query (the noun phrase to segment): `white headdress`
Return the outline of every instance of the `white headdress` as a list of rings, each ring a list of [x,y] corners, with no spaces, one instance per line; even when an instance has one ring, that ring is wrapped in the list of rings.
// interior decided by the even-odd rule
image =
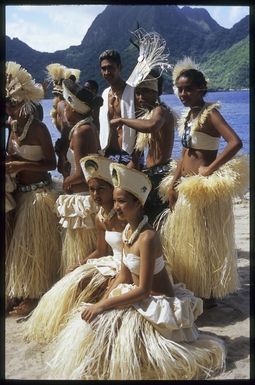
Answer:
[[[64,79],[69,79],[71,75],[74,75],[77,81],[79,80],[80,72],[82,72],[78,69],[67,68],[67,67],[61,64],[57,63],[50,63],[46,68],[48,72],[47,79],[48,80],[53,83],[53,93],[62,95],[63,91],[62,83]]]
[[[43,88],[41,84],[36,84],[35,81],[26,69],[22,68],[20,64],[10,61],[6,63],[6,83],[5,87],[6,93],[6,98],[8,99],[13,103],[17,103],[23,102],[21,109],[21,113],[31,114],[35,109],[34,103],[38,103],[44,96],[44,92]]]
[[[184,57],[183,59],[178,61],[175,65],[173,69],[172,76],[173,80],[173,84],[175,84],[177,79],[183,71],[191,69],[199,70],[199,68],[198,64],[193,61],[190,57]]]
[[[131,193],[144,205],[152,187],[151,183],[147,175],[135,169],[128,168],[128,167],[122,164],[112,162],[110,165],[111,176],[113,185]]]
[[[112,161],[109,159],[105,157],[98,155],[94,154],[96,155],[92,155],[81,158],[80,161],[81,167],[85,178],[87,182],[91,179],[94,178],[98,178],[103,180],[111,184],[112,186],[112,180],[110,170],[110,165]]]
[[[169,71],[171,67],[168,60],[169,54],[168,52],[164,53],[166,46],[166,41],[156,32],[152,32],[148,33],[141,28],[133,32],[138,42],[139,48],[139,54],[136,65],[127,81],[128,84],[135,87],[141,82],[145,80],[147,76],[153,68],[154,69],[159,68],[161,72],[165,71]]]

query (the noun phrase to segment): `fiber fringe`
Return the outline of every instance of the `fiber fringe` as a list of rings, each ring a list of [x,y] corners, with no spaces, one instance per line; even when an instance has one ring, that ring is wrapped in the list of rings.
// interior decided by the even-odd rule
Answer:
[[[247,157],[243,156],[231,160],[209,177],[204,177],[197,175],[183,178],[176,188],[179,194],[173,213],[169,212],[161,229],[161,238],[165,256],[170,266],[172,273],[175,282],[184,282],[189,290],[193,291],[195,295],[205,298],[213,297],[221,298],[237,290],[239,284],[237,272],[235,243],[234,238],[234,219],[232,199],[236,194],[240,196],[245,193],[248,186]]]
[[[62,229],[63,235],[62,233],[63,238],[62,251],[60,269],[60,277],[64,276],[68,267],[72,265],[80,262],[88,257],[96,248],[97,235],[96,228],[89,229],[85,228],[78,228],[74,229],[70,228],[65,228],[67,229]]]
[[[27,342],[34,341],[41,343],[49,343],[52,339],[56,337],[59,332],[66,324],[71,311],[79,306],[80,303],[84,301],[89,302],[94,302],[98,301],[106,289],[109,277],[102,275],[92,264],[84,264],[66,275],[60,280],[45,294],[43,296],[37,306],[33,311],[29,319],[24,324],[23,334],[24,338]]]
[[[48,189],[43,190],[45,191],[37,192],[16,193],[16,203],[15,218],[13,234],[7,254],[6,261],[6,292],[9,297],[20,297],[38,298],[52,286],[57,279],[57,272],[60,260],[61,242],[60,234],[58,230],[57,216],[54,212],[54,206],[56,198],[56,194]]]
[[[81,319],[81,311],[90,304],[85,304],[81,309],[73,312],[68,323],[58,336],[50,347],[50,355],[51,359],[49,363],[51,379],[115,380],[180,380],[203,379],[216,374],[224,368],[225,356],[225,351],[222,340],[202,333],[196,341],[189,343],[177,343],[164,337],[156,331],[150,323],[146,320],[132,307],[110,310],[99,315],[89,324]]]

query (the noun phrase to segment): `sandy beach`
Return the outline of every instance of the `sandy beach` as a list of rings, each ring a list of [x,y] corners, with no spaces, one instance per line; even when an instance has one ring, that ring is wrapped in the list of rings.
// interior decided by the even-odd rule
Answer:
[[[237,293],[228,296],[222,300],[218,300],[216,307],[206,310],[199,318],[196,323],[201,331],[209,332],[222,338],[226,344],[227,352],[226,368],[224,372],[212,379],[222,380],[233,379],[250,379],[250,358],[249,354],[250,348],[250,337],[249,298],[250,283],[249,241],[250,237],[249,230],[249,194],[247,193],[244,199],[236,199],[234,204],[236,244],[238,263],[238,270],[240,281],[240,287]],[[22,328],[25,323],[17,323],[17,317],[13,316],[6,317],[5,362],[5,379],[26,379],[30,380],[35,379],[47,379],[48,376],[46,363],[47,359],[46,346],[42,346],[35,343],[25,344],[22,337]]]

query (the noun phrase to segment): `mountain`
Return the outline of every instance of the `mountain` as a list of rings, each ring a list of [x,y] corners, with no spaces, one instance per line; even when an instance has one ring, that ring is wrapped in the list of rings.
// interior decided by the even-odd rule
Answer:
[[[210,83],[212,88],[240,88],[247,87],[247,81],[240,74],[249,72],[248,38],[249,32],[249,20],[248,15],[230,29],[222,27],[214,20],[204,8],[179,7],[175,5],[108,5],[102,13],[97,16],[79,46],[72,46],[65,50],[60,50],[53,53],[38,52],[16,38],[12,39],[6,36],[6,60],[12,60],[16,61],[29,70],[36,80],[42,82],[45,77],[45,68],[49,63],[58,62],[70,67],[81,69],[81,83],[90,78],[97,80],[101,90],[106,87],[105,80],[101,78],[98,58],[101,52],[107,49],[115,49],[120,52],[123,64],[122,77],[127,79],[135,65],[138,51],[129,41],[138,25],[148,31],[157,31],[165,38],[170,54],[170,60],[172,64],[184,56],[190,56],[196,61],[200,63],[202,68],[210,70],[212,82]],[[170,92],[170,78],[165,85],[165,92]],[[237,77],[233,72],[232,63],[236,63],[234,67]],[[231,57],[232,62],[228,60],[229,65],[224,61]],[[234,75],[231,78],[229,72]]]

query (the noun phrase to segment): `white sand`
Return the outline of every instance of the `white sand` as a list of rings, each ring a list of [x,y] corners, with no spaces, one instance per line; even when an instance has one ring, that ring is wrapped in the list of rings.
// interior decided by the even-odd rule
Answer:
[[[246,199],[240,200],[236,200],[235,204],[236,234],[236,244],[238,255],[238,269],[240,280],[240,288],[238,292],[223,299],[217,302],[219,306],[205,311],[199,319],[197,324],[201,330],[213,333],[224,339],[227,347],[227,354],[226,371],[213,379],[249,379],[250,373],[250,364],[249,353],[250,349],[249,306],[249,289],[250,285],[249,278],[249,195],[247,194]],[[48,377],[46,363],[46,347],[39,346],[34,343],[24,344],[21,333],[22,323],[16,323],[17,317],[13,317],[7,316],[6,321],[6,379],[45,379]]]

